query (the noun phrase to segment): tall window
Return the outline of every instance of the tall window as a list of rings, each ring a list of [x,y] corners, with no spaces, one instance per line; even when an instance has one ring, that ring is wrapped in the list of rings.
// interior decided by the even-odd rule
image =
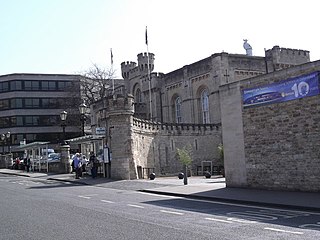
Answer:
[[[208,92],[207,90],[203,90],[201,93],[201,111],[203,124],[205,124],[210,123],[209,116],[209,105]]]
[[[142,103],[143,102],[142,93],[141,95],[141,90],[139,89],[136,90],[136,94],[135,98],[137,103]]]
[[[180,97],[177,97],[175,101],[175,111],[176,123],[180,123],[182,122],[181,111],[181,101]]]

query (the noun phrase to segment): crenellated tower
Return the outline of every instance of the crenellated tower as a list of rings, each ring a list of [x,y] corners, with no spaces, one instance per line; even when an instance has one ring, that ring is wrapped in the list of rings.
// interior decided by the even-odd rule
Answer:
[[[130,62],[128,61],[126,62],[122,62],[121,65],[122,77],[126,80],[130,78],[130,71],[134,69],[136,67],[136,63],[131,61]]]
[[[147,75],[148,73],[148,61],[149,63],[150,74],[154,69],[154,62],[155,58],[153,57],[156,56],[152,53],[141,53],[137,55],[138,59],[138,64],[139,70],[141,75]],[[148,55],[149,57],[149,62],[148,59]]]
[[[268,65],[268,68],[269,72],[274,71],[280,70],[286,68],[306,63],[310,62],[310,58],[309,51],[297,49],[283,48],[278,47],[280,46],[274,46],[273,48],[266,51],[265,53],[266,61]]]

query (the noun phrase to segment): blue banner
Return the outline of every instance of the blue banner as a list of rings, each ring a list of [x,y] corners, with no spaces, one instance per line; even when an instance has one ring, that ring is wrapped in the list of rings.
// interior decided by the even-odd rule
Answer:
[[[255,106],[266,104],[276,103],[283,102],[306,97],[314,96],[319,94],[319,72],[315,72],[310,74],[304,75],[298,77],[292,78],[275,83],[255,88],[245,89],[243,91],[243,103],[244,107]]]

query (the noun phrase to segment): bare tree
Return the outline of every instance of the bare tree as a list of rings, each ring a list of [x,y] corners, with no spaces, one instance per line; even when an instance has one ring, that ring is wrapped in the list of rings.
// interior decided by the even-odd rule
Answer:
[[[79,75],[81,76],[80,80],[80,86],[81,90],[82,98],[86,103],[88,105],[107,96],[109,91],[112,89],[112,83],[114,79],[115,72],[112,68],[110,69],[105,69],[101,67],[100,68],[97,64],[93,64],[93,66]]]

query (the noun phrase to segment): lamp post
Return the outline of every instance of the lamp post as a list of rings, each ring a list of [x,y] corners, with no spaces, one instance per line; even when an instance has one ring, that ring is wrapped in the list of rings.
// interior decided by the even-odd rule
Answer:
[[[87,107],[85,104],[86,103],[82,103],[81,105],[80,103],[79,110],[79,111],[81,115],[81,119],[82,129],[81,127],[82,131],[82,136],[86,135],[85,134],[84,131],[85,115]]]
[[[11,138],[9,137],[11,137],[11,133],[9,132],[7,132],[6,135],[6,141],[8,146],[8,150],[11,155],[11,146],[10,142]]]
[[[4,154],[4,148],[6,135],[5,134],[1,134],[2,148],[2,154]]]
[[[67,113],[66,111],[62,111],[60,114],[61,121],[61,125],[63,129],[63,138],[62,143],[65,143],[66,134],[65,133],[66,121],[67,117]]]

